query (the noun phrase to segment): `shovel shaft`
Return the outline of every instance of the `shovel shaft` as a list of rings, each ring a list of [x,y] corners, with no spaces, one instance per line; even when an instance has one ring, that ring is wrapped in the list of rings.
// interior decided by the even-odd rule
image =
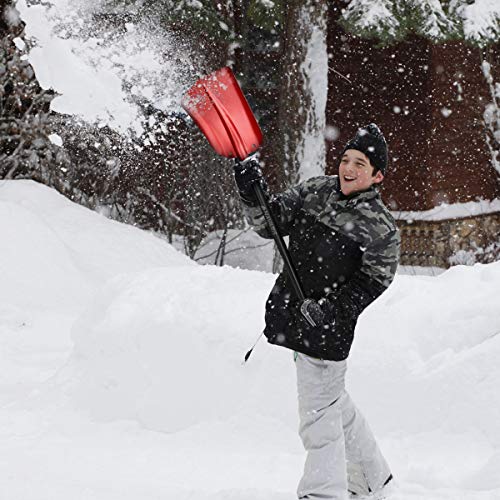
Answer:
[[[260,184],[257,181],[254,185],[254,190],[267,223],[273,238],[283,259],[285,267],[289,276],[296,294],[301,302],[305,300],[305,294],[296,270],[284,241],[278,229],[278,227],[267,201]]]

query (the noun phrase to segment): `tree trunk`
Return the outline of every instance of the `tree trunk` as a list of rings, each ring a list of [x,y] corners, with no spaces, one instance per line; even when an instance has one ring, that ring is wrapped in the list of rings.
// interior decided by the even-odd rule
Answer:
[[[326,39],[327,1],[293,0],[288,3],[287,23],[284,40],[284,57],[283,61],[285,68],[280,100],[280,122],[282,126],[282,156],[286,185],[292,185],[316,175],[323,175],[325,170],[325,150],[324,135],[328,72],[328,61]]]
[[[284,67],[284,76],[281,90],[279,111],[281,128],[281,163],[283,167],[284,187],[292,186],[313,176],[324,175],[326,158],[324,136],[328,78],[328,61],[326,40],[327,26],[327,1],[291,0],[287,5],[283,63]],[[275,247],[273,263],[273,272],[278,272],[282,267],[281,258]]]
[[[491,102],[487,103],[483,116],[483,120],[485,129],[486,140],[491,156],[491,162],[497,173],[497,180],[500,180],[500,83],[495,80],[492,70],[492,64],[488,61],[490,51],[488,48],[480,49],[481,61],[481,66],[489,91],[491,98]]]

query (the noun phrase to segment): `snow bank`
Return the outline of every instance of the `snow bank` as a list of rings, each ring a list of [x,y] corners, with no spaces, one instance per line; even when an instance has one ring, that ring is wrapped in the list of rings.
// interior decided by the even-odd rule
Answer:
[[[211,266],[156,269],[134,274],[123,275],[109,282],[94,303],[75,325],[72,335],[75,347],[67,369],[61,376],[72,383],[70,398],[80,410],[89,411],[93,417],[101,420],[134,419],[149,429],[172,432],[200,423],[226,419],[239,413],[257,413],[282,418],[283,412],[270,388],[289,394],[286,398],[292,407],[294,379],[290,353],[283,352],[263,371],[263,349],[255,357],[261,358],[246,367],[242,366],[243,356],[263,328],[262,304],[272,281],[272,275]],[[289,411],[286,419],[295,423],[295,411]],[[266,377],[274,379],[275,383],[267,384]]]
[[[130,226],[112,221],[92,211],[73,203],[50,188],[31,181],[3,181],[0,185],[0,225],[3,237],[0,249],[0,261],[2,280],[0,291],[0,302],[26,309],[80,310],[90,299],[96,288],[115,275],[124,272],[137,271],[156,266],[195,265],[189,259],[158,238]]]
[[[53,375],[71,350],[70,332],[76,317],[83,311],[98,289],[108,280],[121,273],[151,268],[181,265],[187,267],[196,265],[160,239],[139,229],[112,221],[94,212],[73,203],[53,190],[35,182],[18,180],[0,182],[0,225],[2,232],[2,244],[0,248],[0,363],[0,406],[18,399],[22,399],[41,383]]]
[[[275,397],[287,408],[293,408],[294,379],[293,366],[288,351],[262,344],[244,370],[240,363],[245,350],[263,327],[263,305],[273,280],[271,275],[209,266],[146,271],[121,277],[112,281],[78,323],[73,332],[75,351],[71,361],[77,381],[72,395],[77,406],[102,419],[133,418],[154,430],[175,431],[207,419],[221,419],[236,415],[244,408],[248,411],[278,419],[286,425],[294,425],[295,413],[280,412]],[[367,411],[371,420],[380,432],[426,433],[431,432],[480,433],[495,447],[500,447],[500,407],[496,388],[500,370],[497,361],[500,351],[500,318],[498,314],[498,293],[500,289],[500,263],[470,267],[457,266],[436,277],[398,276],[389,291],[362,315],[351,359],[350,378],[354,396]],[[250,388],[260,383],[259,391],[252,394]],[[275,393],[269,389],[268,381],[273,381]]]
[[[268,374],[258,370],[266,356],[272,354],[276,368],[290,377],[273,375],[289,407],[288,421],[295,424],[294,380],[290,353],[281,352],[275,360],[273,351],[263,343],[259,346],[262,357],[248,369],[241,366],[244,355],[263,328],[262,304],[274,279],[272,275],[211,266],[199,266],[164,241],[144,231],[114,221],[73,203],[53,190],[32,181],[4,181],[0,187],[0,223],[6,239],[0,250],[3,279],[0,293],[3,303],[0,313],[0,328],[7,327],[5,363],[11,364],[8,354],[20,343],[19,325],[32,322],[48,337],[57,325],[71,328],[68,315],[82,314],[72,329],[73,353],[57,376],[46,384],[33,404],[48,408],[69,402],[76,410],[104,420],[136,419],[151,429],[173,431],[210,419],[225,418],[244,408],[261,406],[265,415],[282,416],[282,404],[272,395],[260,389]],[[26,349],[40,349],[44,339],[34,340],[35,330],[25,333]],[[72,345],[60,334],[50,338],[53,347],[62,342],[65,347]]]
[[[481,433],[494,447],[500,447],[500,398],[496,387],[500,371],[497,361],[500,351],[500,318],[498,306],[500,287],[500,262],[492,264],[454,267],[436,277],[398,276],[389,291],[364,313],[358,326],[357,337],[352,356],[352,381],[354,389],[381,431],[386,432],[398,430],[410,433],[438,431],[459,433],[472,432]]]

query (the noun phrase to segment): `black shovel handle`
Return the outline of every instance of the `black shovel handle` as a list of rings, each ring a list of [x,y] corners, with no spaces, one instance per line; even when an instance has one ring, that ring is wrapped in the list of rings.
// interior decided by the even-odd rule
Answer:
[[[278,227],[273,214],[270,209],[265,195],[259,182],[253,184],[255,193],[272,236],[283,259],[285,267],[291,280],[294,289],[300,301],[304,301],[306,297],[295,267],[292,261],[285,243],[278,229]]]

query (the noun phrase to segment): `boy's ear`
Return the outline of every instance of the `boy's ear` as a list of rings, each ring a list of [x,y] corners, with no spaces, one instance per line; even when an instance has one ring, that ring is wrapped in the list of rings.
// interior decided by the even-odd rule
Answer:
[[[375,174],[374,179],[374,184],[377,184],[382,182],[384,178],[384,176],[380,170]]]

